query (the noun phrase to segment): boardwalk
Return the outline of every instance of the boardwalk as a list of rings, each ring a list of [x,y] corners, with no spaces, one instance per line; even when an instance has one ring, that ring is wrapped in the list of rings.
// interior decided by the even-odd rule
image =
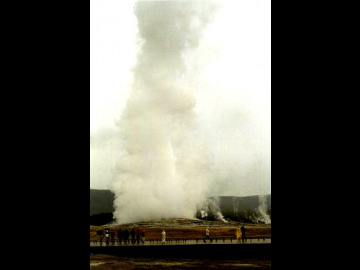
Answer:
[[[230,244],[191,244],[149,245],[139,245],[101,246],[90,246],[89,250],[90,255],[103,254],[112,255],[124,257],[173,258],[203,258],[212,259],[216,258],[239,259],[271,259],[271,243],[258,243],[234,244],[228,243]]]
[[[224,237],[222,238],[214,238],[210,240],[212,241],[207,240],[205,244],[248,244],[267,243],[271,243],[271,239],[263,237],[264,238],[249,238],[245,243],[232,237]],[[204,238],[192,239],[181,239],[167,239],[165,246],[166,245],[195,245],[204,244]],[[136,244],[125,244],[123,243],[119,244],[117,240],[114,244],[110,243],[108,246],[145,246],[158,245],[162,245],[160,238],[155,240],[148,240],[144,243]],[[90,241],[90,246],[100,246],[100,241]],[[105,248],[106,244],[104,240],[101,246]]]

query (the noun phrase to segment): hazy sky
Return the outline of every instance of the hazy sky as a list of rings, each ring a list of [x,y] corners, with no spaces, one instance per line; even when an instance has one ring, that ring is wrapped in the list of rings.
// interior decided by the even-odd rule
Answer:
[[[210,183],[210,195],[236,195],[240,196],[271,193],[271,12],[271,0],[235,0],[231,1],[219,1],[221,5],[215,15],[213,22],[208,25],[198,47],[189,53],[186,59],[186,64],[194,91],[196,120],[197,125],[196,138],[203,141],[211,158],[213,178]],[[90,166],[90,188],[108,189],[112,180],[112,176],[118,159],[122,156],[121,147],[122,142],[118,138],[117,126],[129,95],[133,75],[131,69],[136,64],[140,41],[137,37],[137,21],[133,11],[134,1],[104,0],[91,0],[91,12],[90,60],[91,64],[90,99]]]

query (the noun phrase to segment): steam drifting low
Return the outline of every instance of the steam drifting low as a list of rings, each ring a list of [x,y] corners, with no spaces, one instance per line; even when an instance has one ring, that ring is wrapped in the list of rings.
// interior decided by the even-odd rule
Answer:
[[[208,163],[206,151],[192,134],[196,128],[195,107],[195,99],[190,85],[191,75],[187,73],[186,65],[189,53],[198,46],[205,29],[214,17],[217,7],[214,1],[137,1],[134,11],[138,21],[138,39],[141,46],[137,56],[137,62],[133,69],[133,79],[130,96],[119,122],[119,128],[124,150],[124,154],[117,164],[111,189],[115,195],[115,209],[114,216],[118,223],[155,219],[178,217],[190,218],[194,217],[198,208],[206,199],[206,185],[208,178]]]

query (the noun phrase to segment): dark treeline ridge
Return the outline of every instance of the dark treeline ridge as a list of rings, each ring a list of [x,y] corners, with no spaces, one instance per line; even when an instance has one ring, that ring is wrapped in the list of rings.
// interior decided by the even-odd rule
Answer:
[[[96,215],[100,214],[109,213],[114,211],[114,207],[113,204],[115,196],[110,190],[100,190],[90,189],[90,216],[92,215]]]
[[[90,215],[90,225],[97,226],[98,226],[110,223],[114,221],[112,213],[100,213],[102,214],[98,214]]]

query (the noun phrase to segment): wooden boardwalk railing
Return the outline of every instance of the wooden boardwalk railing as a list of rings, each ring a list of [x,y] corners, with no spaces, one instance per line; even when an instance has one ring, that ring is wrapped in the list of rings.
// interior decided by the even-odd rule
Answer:
[[[214,243],[230,241],[232,243],[233,241],[237,241],[236,237],[234,236],[215,236],[217,237],[212,237],[209,239],[203,238],[205,237],[197,238],[167,238],[166,241],[167,244],[185,244],[191,241],[196,241],[196,243],[203,242],[207,242]],[[268,236],[263,236],[265,237],[248,237],[247,236],[246,241],[251,243],[253,240],[257,240],[259,243],[262,239],[263,242],[268,239],[272,238]],[[159,238],[157,239],[149,239],[144,242],[146,242],[152,244],[161,244],[161,239]],[[119,241],[120,240],[116,239],[113,241],[110,240],[110,245],[119,245]],[[100,244],[100,240],[90,240],[90,244],[96,244],[94,245]],[[131,239],[128,245],[135,245],[138,243],[132,243]],[[106,245],[106,241],[104,239],[101,244]],[[125,242],[120,243],[125,245]],[[241,241],[241,239],[238,240]]]

